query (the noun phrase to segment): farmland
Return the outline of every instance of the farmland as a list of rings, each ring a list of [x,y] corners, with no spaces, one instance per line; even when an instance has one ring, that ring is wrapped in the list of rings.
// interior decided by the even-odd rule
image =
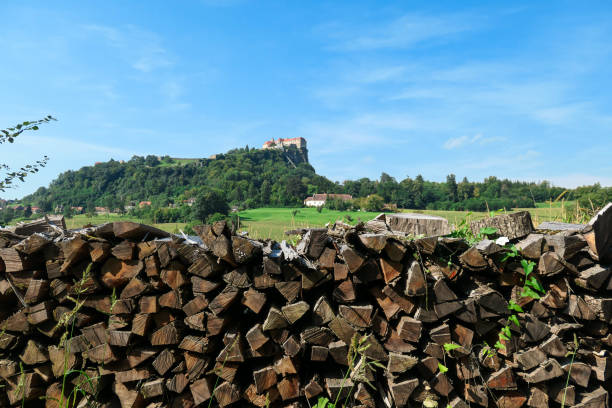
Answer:
[[[326,223],[340,220],[352,224],[361,221],[368,221],[380,213],[376,212],[354,211],[339,211],[323,208],[320,213],[314,208],[258,208],[239,212],[240,230],[248,232],[254,238],[282,240],[286,238],[285,231],[294,229],[316,227],[323,227]],[[572,203],[553,203],[553,205],[542,203],[537,208],[521,209],[514,210],[526,210],[530,212],[536,225],[545,221],[559,221],[568,220],[568,214],[571,213]],[[151,224],[150,220],[115,214],[89,216],[82,214],[66,220],[67,228],[78,228],[88,224],[101,224],[107,222],[126,220]],[[447,219],[452,224],[456,225],[466,218],[470,221],[488,216],[486,212],[449,211],[437,210],[411,210],[407,209],[401,211],[419,213],[440,216]],[[172,233],[178,233],[180,229],[185,229],[186,223],[159,223],[154,225],[159,228]]]

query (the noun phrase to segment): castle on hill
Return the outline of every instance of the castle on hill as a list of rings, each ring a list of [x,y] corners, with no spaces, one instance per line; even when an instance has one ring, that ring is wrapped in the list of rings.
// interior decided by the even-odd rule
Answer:
[[[273,139],[267,141],[263,144],[262,149],[279,149],[290,146],[295,146],[299,149],[306,148],[306,140],[300,136],[296,138],[289,138],[283,139],[285,138]]]

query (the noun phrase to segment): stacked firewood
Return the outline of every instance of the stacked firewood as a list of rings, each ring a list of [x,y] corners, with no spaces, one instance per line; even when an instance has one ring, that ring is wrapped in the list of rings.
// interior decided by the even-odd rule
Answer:
[[[608,206],[586,226],[552,223],[536,231],[527,215],[502,215],[472,224],[476,236],[486,230],[488,239],[469,241],[460,236],[412,237],[337,223],[329,228],[306,230],[296,247],[284,243],[263,242],[232,234],[224,222],[198,227],[199,242],[132,222],[117,222],[70,232],[57,227],[27,236],[0,230],[0,401],[0,406],[197,407],[310,407],[323,397],[340,407],[469,407],[545,407],[552,406],[607,407],[612,384],[612,282],[607,264],[612,263],[612,206]],[[523,290],[527,273],[544,289],[539,295]],[[530,274],[524,269],[532,261],[535,265]]]

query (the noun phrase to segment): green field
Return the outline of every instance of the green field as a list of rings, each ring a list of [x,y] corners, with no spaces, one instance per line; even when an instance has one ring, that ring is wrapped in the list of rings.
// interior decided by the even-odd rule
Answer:
[[[326,223],[340,220],[352,224],[361,221],[369,221],[380,213],[376,212],[348,211],[341,211],[331,210],[324,208],[319,212],[314,208],[260,208],[258,209],[246,210],[238,213],[240,220],[240,230],[248,232],[250,236],[264,239],[269,238],[277,240],[286,239],[285,231],[300,228],[323,227]],[[292,213],[296,211],[295,215]]]
[[[239,230],[248,232],[251,237],[263,239],[273,239],[279,241],[288,237],[283,232],[294,229],[317,227],[322,227],[327,223],[339,220],[352,224],[361,221],[367,222],[380,213],[376,212],[348,211],[331,210],[324,208],[320,213],[314,208],[258,208],[239,212],[240,224]],[[536,208],[516,209],[512,211],[525,210],[530,211],[535,225],[545,221],[565,221],[575,208],[574,203],[566,203],[562,205],[555,203],[551,206],[543,203]],[[134,217],[109,214],[90,217],[83,215],[78,215],[66,220],[67,228],[79,228],[89,224],[95,225],[115,221],[129,221],[140,222],[150,224],[148,220],[134,218]],[[440,216],[449,220],[451,224],[456,225],[466,218],[470,221],[488,216],[486,212],[449,211],[435,210],[410,210],[406,209],[402,212],[412,212]],[[163,223],[153,225],[168,232],[176,233],[185,228],[186,223]]]

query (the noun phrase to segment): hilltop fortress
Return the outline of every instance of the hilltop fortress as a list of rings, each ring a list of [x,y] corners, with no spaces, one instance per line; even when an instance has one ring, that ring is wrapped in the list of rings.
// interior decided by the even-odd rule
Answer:
[[[267,141],[263,144],[262,149],[279,149],[290,146],[295,146],[299,149],[306,148],[306,140],[300,136],[296,138],[289,138],[285,139],[281,138],[277,139],[272,139]]]
[[[308,163],[308,156],[307,143],[305,138],[299,137],[294,138],[280,138],[276,139],[272,138],[271,140],[267,141],[263,144],[262,149],[266,150],[269,149],[276,149],[283,150],[287,153],[287,149],[293,146],[297,148],[298,152],[297,156],[292,158],[287,155],[287,157],[295,166],[294,162],[295,160],[302,161]]]

